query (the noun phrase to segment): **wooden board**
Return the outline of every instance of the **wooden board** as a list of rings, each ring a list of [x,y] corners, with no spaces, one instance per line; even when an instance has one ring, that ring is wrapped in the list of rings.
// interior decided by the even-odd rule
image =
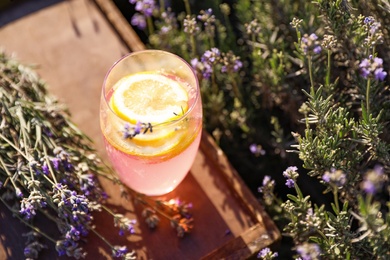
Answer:
[[[4,48],[7,53],[14,53],[17,59],[27,65],[34,64],[41,78],[46,81],[50,92],[69,108],[73,120],[81,130],[93,139],[100,156],[106,161],[98,120],[100,90],[104,76],[109,67],[119,58],[127,52],[144,49],[144,46],[112,1],[102,0],[76,0],[72,1],[61,1],[32,12],[27,10],[33,1],[28,1],[12,6],[13,9],[0,12],[1,17],[16,10],[27,14],[0,27],[0,48]],[[113,244],[124,244],[136,250],[141,259],[246,259],[261,249],[280,239],[280,233],[258,202],[229,163],[226,157],[207,133],[203,133],[200,149],[190,173],[175,191],[167,195],[167,199],[179,196],[183,200],[194,203],[192,211],[195,221],[195,227],[192,233],[182,239],[178,238],[168,222],[163,220],[156,230],[150,230],[142,220],[140,206],[121,198],[118,189],[112,183],[102,180],[102,185],[110,196],[109,205],[116,211],[139,221],[135,236],[119,237],[111,219],[102,213],[95,216],[97,229],[110,239]],[[27,230],[0,205],[0,259],[23,259],[24,240],[21,234]],[[106,246],[95,236],[91,235],[87,245],[88,259],[110,259],[110,253]],[[56,252],[47,249],[40,259],[56,259]],[[49,226],[49,232],[55,233],[55,226]]]

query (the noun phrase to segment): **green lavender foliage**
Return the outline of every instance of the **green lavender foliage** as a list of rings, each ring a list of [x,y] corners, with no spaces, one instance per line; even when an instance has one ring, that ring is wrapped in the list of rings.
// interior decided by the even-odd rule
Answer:
[[[204,61],[195,65],[200,80],[204,107],[206,130],[213,135],[250,187],[260,186],[259,180],[265,175],[262,187],[263,201],[285,234],[293,239],[290,254],[311,259],[389,259],[390,219],[389,209],[390,137],[388,127],[390,119],[389,71],[390,65],[390,3],[386,0],[313,0],[269,0],[261,1],[245,0],[231,1],[227,4],[217,0],[210,3],[213,17],[203,20],[207,6],[198,11],[196,3],[178,0],[171,3],[184,3],[185,8],[173,11],[160,0],[160,8],[153,13],[154,29],[147,32],[149,47],[167,50],[178,54],[190,62],[197,58],[200,62],[207,51],[216,48],[222,53],[217,61],[212,63],[212,71],[206,71]],[[283,179],[279,173],[286,165],[298,165],[299,169],[294,177],[288,176],[288,186],[294,188],[282,199],[276,194],[284,194]],[[238,56],[243,65],[239,70],[224,74],[223,68],[228,53],[236,55],[226,63],[232,65]],[[275,257],[271,251],[259,252],[259,257]],[[174,18],[166,19],[168,12],[174,12]],[[312,185],[323,188],[309,192]],[[324,193],[334,199],[325,199]]]

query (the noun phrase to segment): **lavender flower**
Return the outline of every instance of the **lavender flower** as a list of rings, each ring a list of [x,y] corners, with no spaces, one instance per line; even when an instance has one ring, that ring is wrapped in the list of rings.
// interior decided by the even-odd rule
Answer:
[[[278,255],[277,251],[276,253],[272,252],[270,248],[267,247],[263,249],[258,253],[257,258],[264,259],[272,259],[277,257]]]
[[[288,179],[287,180],[286,183],[285,183],[287,187],[292,188],[294,187],[295,182],[299,175],[297,172],[298,168],[295,166],[290,166],[283,172],[283,176]]]
[[[78,229],[71,225],[70,224],[70,228],[67,232],[65,236],[66,239],[71,239],[75,241],[78,241],[80,239],[80,235],[81,233]]]
[[[372,195],[376,193],[382,188],[384,181],[383,167],[381,166],[377,166],[372,170],[370,170],[365,173],[363,181],[361,184],[361,188],[368,194]]]
[[[145,29],[147,25],[146,20],[144,15],[137,13],[136,13],[132,16],[131,20],[131,24],[136,27],[140,29],[140,30],[144,30]]]
[[[211,76],[213,72],[213,66],[219,62],[221,54],[218,48],[212,48],[211,50],[207,50],[202,56],[200,60],[196,59],[191,60],[191,64],[194,68],[195,69],[200,70],[202,74],[205,79],[209,79]]]
[[[245,24],[246,33],[249,35],[253,35],[255,36],[259,34],[261,30],[260,24],[259,23],[257,19],[255,19],[250,22],[251,23]]]
[[[287,178],[294,178],[298,177],[297,172],[298,168],[295,166],[290,166],[283,172],[283,176]]]
[[[332,50],[331,49],[336,47],[337,43],[337,38],[332,35],[324,35],[323,40],[321,44],[322,47],[328,50]]]
[[[21,188],[16,187],[15,189],[15,193],[18,198],[22,198],[23,196],[23,194],[21,190],[19,189]]]
[[[305,243],[303,244],[298,246],[296,250],[297,252],[300,256],[302,260],[315,260],[320,259],[321,251],[319,245],[312,243]]]
[[[321,52],[322,48],[319,41],[318,42],[318,37],[315,33],[309,34],[311,35],[305,34],[301,39],[301,48],[304,53],[305,54],[309,55],[318,54]]]
[[[33,218],[36,214],[36,210],[40,208],[46,207],[47,204],[45,200],[46,200],[41,194],[39,191],[31,191],[29,197],[27,198],[23,198],[21,202],[21,208],[19,212],[25,219],[29,219]]]
[[[274,180],[272,180],[270,176],[266,175],[267,176],[264,176],[262,184],[262,188],[261,186],[258,190],[260,193],[264,192],[264,188],[266,188],[268,186],[274,186],[275,182],[274,184]]]
[[[128,251],[126,246],[115,246],[113,249],[112,254],[113,256],[118,258],[120,257],[124,257],[126,255],[127,251]]]
[[[31,168],[35,173],[37,176],[41,174],[40,167],[41,169],[41,165],[36,161],[34,160],[29,163],[29,164]]]
[[[208,8],[210,9],[200,11],[200,15],[197,16],[198,19],[203,22],[206,27],[215,23],[215,17],[211,8]]]
[[[265,151],[262,147],[261,145],[253,144],[252,143],[249,147],[250,152],[256,156],[265,155]]]
[[[289,188],[293,188],[295,183],[296,182],[292,179],[287,179],[285,185]]]
[[[137,120],[136,125],[134,129],[134,134],[136,135],[141,133],[142,125],[141,127],[141,123],[142,122],[138,121]]]
[[[294,17],[292,21],[291,20],[290,25],[294,28],[298,29],[301,25],[303,21],[302,19],[297,19],[299,18]]]
[[[51,159],[51,161],[55,170],[57,171],[59,170],[60,160],[59,158],[55,158]]]
[[[221,53],[220,52],[218,48],[213,47],[211,50],[206,50],[201,59],[201,62],[206,62],[211,64],[215,63],[220,56]]]
[[[327,183],[337,186],[335,187],[340,187],[344,186],[347,180],[346,175],[343,171],[334,169],[329,170],[331,171],[327,171],[323,174],[322,179],[325,183]]]
[[[365,24],[369,24],[375,21],[375,19],[371,16],[367,17],[365,17],[363,21]]]
[[[114,225],[117,227],[119,227],[119,235],[124,235],[126,231],[130,233],[131,234],[135,233],[135,230],[134,225],[136,224],[136,220],[131,220],[125,217],[121,214],[115,214],[114,217]]]
[[[364,42],[366,46],[366,47],[370,48],[383,42],[383,34],[381,30],[380,31],[381,25],[381,23],[376,21],[373,16],[368,16],[370,17],[365,17],[363,21],[365,29],[367,36]]]
[[[331,182],[330,181],[330,176],[329,172],[327,172],[322,176],[322,180],[327,183]]]
[[[45,175],[49,175],[50,171],[49,172],[49,168],[46,162],[45,161],[42,167],[42,170]]]
[[[263,198],[266,205],[271,205],[274,201],[274,196],[273,194],[275,186],[275,181],[271,179],[271,177],[267,175],[265,175],[262,184],[262,186],[258,188],[258,192],[262,193],[263,194]]]
[[[43,249],[47,247],[36,241],[34,241],[26,245],[23,252],[26,259],[37,259],[38,257],[39,252]]]
[[[268,247],[263,249],[259,252],[258,257],[259,259],[259,256],[263,258],[269,253],[271,252],[271,251]]]
[[[383,81],[387,74],[387,72],[383,71],[383,68],[379,68],[374,71],[374,76],[375,80],[382,81]]]
[[[388,73],[383,70],[383,59],[376,57],[374,59],[372,55],[370,55],[369,58],[363,59],[360,63],[359,65],[360,71],[361,76],[366,79],[368,78],[372,78],[378,81],[383,81],[387,75],[387,74]]]
[[[152,126],[149,122],[149,124],[144,124],[139,121],[137,121],[135,126],[130,126],[130,124],[129,123],[125,123],[122,131],[124,140],[125,139],[130,139],[136,136],[137,135],[141,134],[141,132],[144,128],[144,132],[142,133],[146,133],[149,129],[152,133]]]
[[[65,240],[61,240],[57,241],[56,246],[56,252],[57,250],[59,256],[63,256],[66,255],[70,257],[73,257],[77,259],[81,258],[86,256],[86,252],[83,252],[82,248],[78,246],[80,245],[79,244],[73,240],[69,239],[63,239]]]
[[[196,19],[194,18],[192,18],[188,15],[187,15],[183,22],[184,29],[183,31],[191,35],[195,35],[196,33],[200,31],[200,29],[197,25]]]
[[[146,17],[151,17],[153,13],[153,12],[156,8],[156,5],[154,0],[132,0],[128,1],[132,4],[135,4],[135,10],[141,13]]]
[[[221,59],[222,66],[221,70],[223,73],[227,73],[236,72],[243,66],[242,62],[241,62],[239,57],[235,56],[230,50],[228,53],[224,54],[222,60]]]

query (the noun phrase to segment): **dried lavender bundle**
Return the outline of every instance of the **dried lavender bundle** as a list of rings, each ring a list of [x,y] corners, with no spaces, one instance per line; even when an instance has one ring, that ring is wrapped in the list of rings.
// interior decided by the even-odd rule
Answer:
[[[64,255],[80,258],[86,255],[78,242],[92,232],[97,233],[93,226],[92,212],[106,210],[113,215],[116,224],[122,232],[126,231],[133,232],[134,221],[112,212],[103,205],[106,196],[95,177],[100,174],[104,175],[106,170],[103,166],[92,147],[91,140],[72,124],[70,117],[63,106],[54,99],[48,96],[45,85],[31,69],[7,57],[4,53],[0,53],[0,202],[5,204],[14,214],[18,218],[32,230],[24,253],[27,258],[37,258],[40,250],[45,246],[32,237],[44,236],[53,242],[59,255]],[[34,226],[32,220],[36,217],[46,217],[57,224],[61,236],[56,238],[50,237]],[[129,259],[135,257],[133,252],[128,253],[126,247],[116,246],[111,245],[107,240],[103,239],[111,249],[114,256]]]

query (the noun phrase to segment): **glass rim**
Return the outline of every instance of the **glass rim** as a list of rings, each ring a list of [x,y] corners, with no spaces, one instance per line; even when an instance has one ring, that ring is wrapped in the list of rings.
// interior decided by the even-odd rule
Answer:
[[[136,124],[129,122],[129,120],[124,119],[114,112],[110,105],[107,99],[106,86],[107,80],[109,76],[113,69],[126,59],[132,56],[138,55],[146,53],[162,53],[160,54],[171,56],[177,59],[190,70],[191,74],[195,80],[195,93],[194,102],[188,107],[187,111],[178,117],[169,121],[165,122],[157,123],[153,124],[149,122],[139,122],[145,124],[150,124],[154,128],[168,127],[179,123],[187,119],[197,104],[200,97],[200,87],[198,78],[194,69],[188,62],[181,57],[176,54],[169,52],[161,50],[153,49],[148,49],[146,50],[134,51],[124,55],[112,64],[106,74],[103,82],[102,89],[103,99],[104,97],[105,106],[108,107],[109,113],[111,113],[119,120],[132,126],[136,126],[137,122]]]

